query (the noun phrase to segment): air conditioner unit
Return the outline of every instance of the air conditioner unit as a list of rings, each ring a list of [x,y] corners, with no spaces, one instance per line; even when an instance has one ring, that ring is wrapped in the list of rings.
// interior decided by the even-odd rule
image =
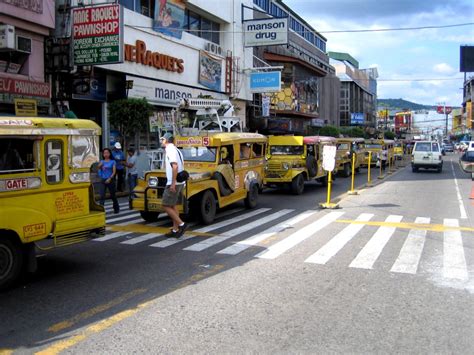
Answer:
[[[218,45],[214,43],[208,42],[207,42],[205,46],[205,50],[212,53],[217,55],[222,56],[222,48]]]
[[[11,25],[10,25],[2,24],[4,25],[0,25],[0,51],[8,51],[15,50],[15,27]]]
[[[19,52],[31,54],[32,44],[32,39],[30,38],[17,35],[16,38],[16,50]]]

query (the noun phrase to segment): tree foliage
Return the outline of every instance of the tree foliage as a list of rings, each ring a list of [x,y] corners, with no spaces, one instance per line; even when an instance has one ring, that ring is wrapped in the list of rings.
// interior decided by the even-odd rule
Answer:
[[[311,127],[311,131],[310,134],[320,135],[322,136],[339,137],[340,133],[340,131],[337,127],[328,125],[330,126],[318,127]]]
[[[389,131],[385,131],[384,134],[384,138],[386,139],[393,140],[395,138],[395,134],[393,132]]]
[[[366,135],[363,129],[359,127],[342,127],[340,128],[341,134],[342,134],[347,137],[357,137],[364,138],[367,136]]]
[[[109,112],[109,121],[113,126],[119,130],[124,137],[134,137],[134,135],[147,127],[148,121],[153,112],[153,106],[144,98],[140,99],[132,98],[127,99],[123,99],[115,101],[109,104],[108,108]]]

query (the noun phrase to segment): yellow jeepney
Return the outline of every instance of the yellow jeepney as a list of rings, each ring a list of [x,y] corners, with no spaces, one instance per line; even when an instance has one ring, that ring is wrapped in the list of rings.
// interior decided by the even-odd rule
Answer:
[[[99,160],[99,143],[100,127],[91,121],[75,119],[0,117],[0,288],[8,286],[16,279],[25,263],[28,270],[33,271],[36,267],[35,248],[34,243],[46,248],[67,245],[83,241],[102,234],[105,229],[105,213],[103,207],[95,203],[93,189],[90,178],[90,166]]]
[[[402,160],[404,155],[405,145],[403,141],[398,141],[394,142],[394,159],[398,160]]]
[[[267,159],[267,164],[265,174],[265,185],[272,187],[291,186],[291,192],[298,195],[304,193],[304,181],[316,180],[326,184],[328,179],[327,172],[322,168],[323,145],[336,145],[336,139],[332,137],[318,136],[270,136],[268,140]]]
[[[267,138],[262,135],[254,133],[226,132],[222,132],[201,136],[177,136],[174,143],[183,153],[185,169],[191,174],[185,189],[185,201],[178,207],[181,213],[187,213],[198,216],[203,224],[209,224],[213,222],[217,208],[221,208],[240,201],[244,201],[247,208],[253,208],[257,205],[259,192],[263,187],[263,178],[265,162],[265,153]],[[134,190],[135,197],[130,201],[133,209],[140,211],[142,218],[147,221],[155,221],[163,210],[161,200],[166,183],[166,175],[165,170],[155,170],[146,172],[143,180],[139,180],[138,186]]]
[[[393,164],[394,160],[394,141],[385,139],[366,139],[365,142],[365,150],[366,148],[364,166],[368,165],[369,156],[369,152],[372,152],[371,157],[371,166],[375,166],[381,154],[383,148],[385,145],[387,152],[387,164]]]
[[[354,153],[356,157],[355,160],[355,170],[358,172],[360,168],[365,162],[365,142],[363,138],[353,138],[348,137],[344,138],[336,138],[337,146],[336,160],[337,170],[339,174],[345,177],[349,177],[351,175],[352,167],[352,157]]]

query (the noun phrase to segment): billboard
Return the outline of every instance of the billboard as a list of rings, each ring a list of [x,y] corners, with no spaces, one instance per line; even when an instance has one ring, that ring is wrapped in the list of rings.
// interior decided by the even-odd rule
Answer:
[[[461,46],[460,49],[460,72],[474,72],[474,46]]]
[[[251,92],[256,93],[275,92],[279,92],[281,89],[281,71],[275,71],[273,72],[256,72],[250,74],[250,88]]]
[[[217,91],[221,91],[222,68],[222,64],[220,59],[215,58],[203,51],[200,51],[199,64],[199,78],[198,82],[202,85],[210,89]]]
[[[244,21],[244,43],[245,47],[264,46],[286,44],[288,43],[288,18],[273,18],[271,19],[261,19]]]
[[[153,23],[153,30],[164,34],[170,36],[181,39],[182,35],[182,30],[184,27],[186,19],[185,16],[185,5],[183,0],[160,0],[158,5],[158,1],[156,1],[154,18]]]
[[[79,66],[84,65],[88,66],[93,65],[119,63],[123,62],[123,10],[121,6],[117,4],[110,4],[106,5],[74,8],[72,14],[73,19],[72,24],[73,50],[73,64]]]
[[[453,108],[448,106],[437,106],[437,113],[440,114],[449,114],[451,113]]]
[[[363,125],[365,120],[364,115],[364,113],[351,113],[351,125]]]

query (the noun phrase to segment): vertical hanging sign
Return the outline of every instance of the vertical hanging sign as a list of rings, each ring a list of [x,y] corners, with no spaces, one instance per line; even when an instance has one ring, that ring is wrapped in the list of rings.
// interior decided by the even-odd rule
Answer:
[[[121,6],[117,4],[106,5],[77,8],[73,9],[72,33],[73,41],[73,59],[74,65],[94,65],[120,63],[123,62],[123,10]]]

